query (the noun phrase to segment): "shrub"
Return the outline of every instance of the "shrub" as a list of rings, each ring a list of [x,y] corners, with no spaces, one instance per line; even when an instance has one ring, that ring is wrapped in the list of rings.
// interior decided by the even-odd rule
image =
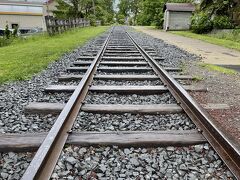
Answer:
[[[233,26],[229,18],[230,17],[224,16],[215,16],[213,19],[213,27],[216,29],[228,29],[233,28]]]
[[[118,14],[117,20],[119,24],[125,24],[125,16],[120,14],[119,16]]]
[[[92,14],[88,16],[88,18],[90,21],[90,25],[92,26],[96,26],[96,19],[95,15]]]
[[[4,35],[5,35],[7,39],[9,39],[11,35],[11,30],[10,32],[9,28],[7,24],[4,31]]]
[[[191,22],[191,28],[193,32],[200,34],[209,32],[213,29],[213,25],[211,20],[210,20],[208,15],[206,13],[202,12],[198,13],[196,13],[193,17],[192,15]]]

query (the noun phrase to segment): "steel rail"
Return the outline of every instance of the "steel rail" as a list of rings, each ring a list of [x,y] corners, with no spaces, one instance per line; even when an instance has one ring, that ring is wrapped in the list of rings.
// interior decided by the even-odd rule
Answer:
[[[202,108],[200,104],[196,102],[178,82],[173,78],[159,65],[157,61],[152,58],[141,46],[137,44],[133,37],[127,32],[126,33],[131,40],[135,46],[141,53],[146,60],[147,60],[149,64],[159,76],[162,81],[168,88],[171,93],[179,103],[179,105],[183,108],[186,113],[201,131],[203,135],[211,145],[225,163],[233,174],[234,174],[237,179],[240,179],[240,149],[239,145],[235,144],[226,136],[223,133],[215,123],[214,123],[212,118],[207,111]]]
[[[64,108],[46,137],[36,153],[30,164],[24,174],[22,178],[24,180],[29,180],[36,179],[40,180],[43,179],[45,180],[50,178],[53,171],[63,148],[68,137],[71,132],[71,129],[76,118],[83,103],[82,103],[88,91],[88,89],[92,80],[97,67],[97,65],[106,49],[108,43],[113,30],[112,28],[100,50],[87,71],[80,82]]]

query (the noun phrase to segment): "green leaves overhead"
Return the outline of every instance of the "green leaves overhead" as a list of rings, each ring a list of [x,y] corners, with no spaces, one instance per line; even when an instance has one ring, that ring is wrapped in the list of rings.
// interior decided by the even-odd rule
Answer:
[[[188,2],[192,2],[192,0],[120,0],[120,2],[118,6],[119,10],[117,14],[117,21],[120,23],[119,21],[121,21],[122,23],[123,15],[125,20],[128,19],[130,24],[149,25],[155,25],[159,27],[161,27],[163,22],[163,7],[166,2],[174,2],[179,3]],[[121,17],[121,19],[119,18],[118,17]]]
[[[55,16],[59,18],[74,18],[78,17],[83,18],[93,18],[97,20],[101,20],[104,25],[106,22],[111,23],[113,22],[114,15],[113,4],[114,0],[69,0],[69,3],[67,3],[63,0],[56,0],[58,4],[57,6],[57,10],[54,11]]]

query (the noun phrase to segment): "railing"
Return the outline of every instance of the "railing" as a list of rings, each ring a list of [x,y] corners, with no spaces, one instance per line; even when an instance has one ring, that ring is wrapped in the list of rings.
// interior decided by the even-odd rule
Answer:
[[[52,35],[56,34],[61,33],[69,29],[79,27],[83,27],[90,26],[90,21],[85,19],[80,18],[70,19],[58,19],[54,17],[50,16],[45,16],[45,20],[47,31],[50,34],[48,35]]]

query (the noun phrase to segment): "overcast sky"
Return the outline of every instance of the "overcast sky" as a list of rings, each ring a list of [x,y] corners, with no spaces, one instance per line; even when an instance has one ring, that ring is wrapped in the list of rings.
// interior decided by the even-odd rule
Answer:
[[[119,0],[115,0],[114,6],[114,10],[117,10],[117,6],[119,2]]]

